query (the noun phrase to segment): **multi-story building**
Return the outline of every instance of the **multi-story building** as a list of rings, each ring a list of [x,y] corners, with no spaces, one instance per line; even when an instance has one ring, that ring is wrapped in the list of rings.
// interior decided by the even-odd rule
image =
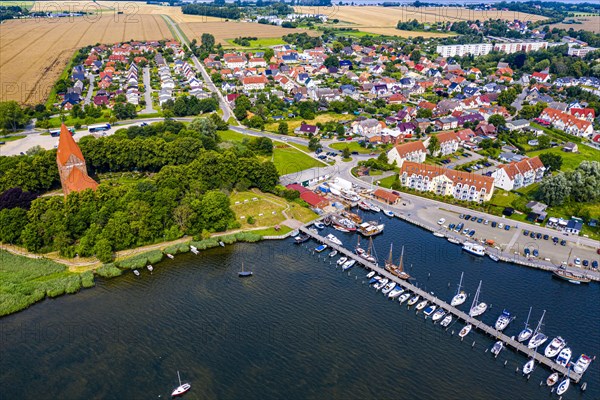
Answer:
[[[587,137],[591,138],[593,131],[593,127],[592,123],[586,120],[580,119],[570,114],[551,108],[544,109],[539,118],[552,124],[557,128],[567,133],[577,136]]]
[[[425,191],[432,192],[441,196],[452,196],[459,200],[476,202],[480,203],[491,199],[494,189],[494,179],[490,177],[466,172],[447,169],[439,166],[417,163],[405,161],[400,169],[399,178],[401,185],[420,191]]]
[[[479,43],[477,44],[446,45],[437,46],[436,51],[439,54],[444,57],[450,57],[470,55],[477,56],[490,54],[494,46],[490,43]]]
[[[408,142],[403,144],[397,145],[393,148],[387,153],[389,163],[393,163],[395,161],[398,167],[401,167],[403,165],[404,161],[408,161],[418,163],[423,163],[425,160],[427,151],[425,146],[422,141],[418,140],[416,141]]]
[[[513,162],[509,164],[500,165],[498,169],[491,174],[494,179],[495,186],[508,191],[518,189],[540,181],[543,177],[546,169],[537,155],[536,157],[524,159],[518,162]]]
[[[548,48],[548,42],[542,41],[526,41],[522,42],[510,42],[496,43],[494,46],[494,50],[500,52],[507,53],[509,54],[522,51],[525,52],[536,51]]]
[[[457,151],[460,143],[460,139],[456,133],[452,131],[442,132],[436,135],[439,141],[440,149],[432,156],[439,156],[437,155],[445,156],[453,153]]]

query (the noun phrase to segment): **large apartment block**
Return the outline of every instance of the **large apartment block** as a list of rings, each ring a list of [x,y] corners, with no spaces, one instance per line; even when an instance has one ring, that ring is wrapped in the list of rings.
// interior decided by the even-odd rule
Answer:
[[[492,50],[509,54],[522,51],[527,52],[548,48],[548,42],[536,42],[530,41],[528,42],[504,42],[493,45],[490,43],[466,44],[458,45],[447,45],[437,46],[436,50],[442,57],[450,57],[470,55],[477,56],[489,54]]]

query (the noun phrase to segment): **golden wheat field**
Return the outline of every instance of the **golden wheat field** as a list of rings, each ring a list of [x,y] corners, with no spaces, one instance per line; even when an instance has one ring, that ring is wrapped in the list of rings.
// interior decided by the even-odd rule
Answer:
[[[227,39],[232,39],[242,36],[250,36],[260,38],[274,38],[279,37],[296,32],[305,32],[312,36],[318,36],[321,32],[301,29],[290,29],[277,26],[254,23],[247,22],[227,21],[221,22],[207,22],[203,23],[193,22],[184,23],[179,25],[185,35],[191,40],[195,38],[199,41],[202,33],[211,33],[215,38],[215,42],[225,44]]]
[[[45,101],[54,83],[58,78],[70,58],[78,48],[99,43],[112,43],[131,40],[156,40],[173,37],[162,17],[158,15],[115,15],[102,13],[82,18],[39,19],[33,20],[10,20],[0,25],[0,100],[16,100],[23,103],[34,104]]]
[[[556,27],[557,28],[568,30],[572,28],[576,31],[581,30],[585,30],[597,33],[600,33],[600,16],[587,16],[583,17],[569,18],[582,23],[580,24],[571,24],[561,23],[550,25],[551,29]]]
[[[400,21],[416,20],[422,23],[429,23],[449,21],[483,20],[490,19],[501,19],[512,20],[517,19],[535,21],[545,18],[541,16],[516,12],[495,10],[491,11],[476,11],[458,7],[393,7],[357,6],[309,7],[302,6],[294,8],[300,13],[319,13],[328,15],[329,19],[337,19],[341,22],[335,26],[350,27],[367,32],[403,36],[415,36],[415,33],[395,30],[396,24]],[[419,32],[419,36],[435,36],[440,34]]]

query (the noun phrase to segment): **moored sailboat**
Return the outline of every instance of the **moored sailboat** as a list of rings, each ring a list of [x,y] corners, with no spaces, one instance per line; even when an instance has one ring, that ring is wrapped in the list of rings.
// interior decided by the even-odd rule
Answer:
[[[385,269],[389,271],[389,272],[403,280],[407,280],[411,278],[410,274],[404,271],[403,262],[404,247],[403,245],[401,255],[398,266],[394,265],[392,260],[393,252],[392,244],[390,244],[390,252],[385,264]]]
[[[474,298],[470,309],[469,314],[471,317],[475,317],[480,315],[484,313],[487,309],[488,305],[484,302],[479,302],[479,298],[482,282],[481,280]]]
[[[178,370],[177,373],[179,382],[179,386],[173,390],[171,396],[174,397],[180,396],[190,390],[191,386],[189,383],[183,383],[182,385],[179,372]]]
[[[462,272],[461,275],[460,281],[458,287],[457,294],[452,298],[451,303],[452,306],[458,306],[462,304],[466,301],[467,296],[465,292],[461,291],[462,283],[464,272]]]
[[[532,309],[532,307],[530,307],[530,308],[527,319],[525,323],[525,327],[519,334],[517,339],[519,342],[523,342],[527,340],[532,336],[533,332],[533,331],[529,326],[529,321]]]
[[[526,375],[531,373],[535,367],[535,360],[536,359],[532,358],[527,361],[527,362],[523,367],[523,374]]]
[[[547,340],[547,336],[542,333],[541,330],[543,326],[543,320],[546,310],[544,310],[542,316],[539,321],[535,331],[534,332],[528,344],[528,348],[532,349],[536,348],[542,344]]]

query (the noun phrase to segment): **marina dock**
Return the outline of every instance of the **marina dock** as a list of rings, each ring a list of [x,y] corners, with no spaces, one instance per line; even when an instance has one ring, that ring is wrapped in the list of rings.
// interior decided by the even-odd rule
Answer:
[[[566,376],[568,374],[570,378],[573,382],[577,383],[581,380],[582,375],[569,370],[565,367],[558,364],[553,360],[519,342],[515,339],[506,335],[481,321],[454,307],[444,301],[406,281],[399,278],[383,268],[360,257],[353,252],[328,240],[324,237],[310,230],[305,226],[298,229],[302,232],[310,236],[319,242],[327,245],[345,256],[353,259],[358,263],[370,270],[376,271],[378,275],[383,276],[399,285],[442,309],[468,324],[484,332],[495,340],[501,340],[506,346],[524,354],[529,358],[535,359],[537,363],[545,366],[551,370],[556,371]]]

